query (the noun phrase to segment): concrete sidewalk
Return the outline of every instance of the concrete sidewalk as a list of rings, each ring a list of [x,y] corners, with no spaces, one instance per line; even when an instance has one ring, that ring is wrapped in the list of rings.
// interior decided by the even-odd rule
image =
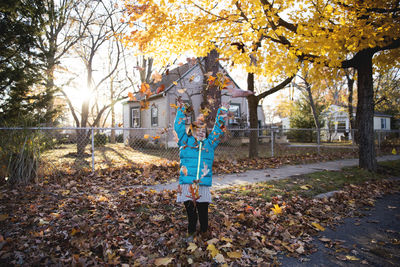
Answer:
[[[212,188],[213,190],[231,186],[234,185],[243,185],[253,183],[286,178],[290,176],[306,174],[326,170],[341,170],[343,167],[358,166],[358,159],[345,159],[341,160],[299,165],[286,165],[273,169],[251,170],[241,173],[234,174],[214,175]],[[177,188],[178,182],[175,182],[167,184],[162,184],[151,186],[139,186],[148,190],[152,189],[157,191],[168,190]],[[400,160],[400,155],[389,155],[376,158],[379,161],[383,161]]]

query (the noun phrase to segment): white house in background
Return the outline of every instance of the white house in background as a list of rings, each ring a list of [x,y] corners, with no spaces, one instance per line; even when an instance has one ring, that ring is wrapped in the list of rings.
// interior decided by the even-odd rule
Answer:
[[[324,113],[325,126],[323,128],[323,132],[320,134],[325,135],[330,134],[333,140],[339,140],[347,136],[350,141],[352,138],[350,130],[350,122],[346,106],[335,105],[331,105]],[[374,130],[391,130],[391,116],[380,112],[374,111]],[[282,118],[282,129],[290,129],[290,118]],[[353,115],[355,119],[356,114],[354,111]]]
[[[184,102],[188,102],[190,97],[196,117],[199,113],[200,105],[202,101],[201,91],[203,88],[203,74],[201,69],[199,63],[194,64],[186,63],[168,72],[168,75],[163,75],[162,80],[157,83],[150,84],[150,89],[153,94],[148,98],[149,108],[142,110],[140,101],[144,99],[139,93],[135,94],[135,101],[127,101],[123,103],[123,124],[124,128],[142,128],[140,129],[133,129],[129,131],[124,131],[124,141],[129,140],[131,138],[142,138],[146,134],[153,135],[159,130],[165,128],[172,127],[176,113],[176,108],[172,107],[176,102],[177,97],[181,96]],[[247,99],[242,97],[236,98],[231,98],[227,90],[223,90],[221,102],[227,102],[231,101],[230,110],[235,114],[235,118],[228,121],[230,127],[238,127],[240,118],[245,118],[245,124],[249,125],[248,106]],[[160,142],[170,147],[177,146],[171,131],[167,134],[164,133],[160,138]],[[265,115],[260,104],[258,108],[259,127],[265,127]],[[240,89],[233,79],[226,73],[221,65],[219,65],[221,71],[225,72],[232,82],[229,86],[235,89]],[[157,93],[157,89],[164,85],[165,89],[161,92]],[[187,125],[191,122],[188,120]]]

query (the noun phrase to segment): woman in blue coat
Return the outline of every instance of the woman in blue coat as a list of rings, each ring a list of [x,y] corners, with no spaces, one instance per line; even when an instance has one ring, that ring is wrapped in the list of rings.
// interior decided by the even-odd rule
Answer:
[[[214,159],[214,151],[220,142],[224,132],[225,126],[224,118],[228,112],[228,108],[223,106],[218,109],[215,124],[211,133],[207,136],[206,124],[203,117],[199,117],[196,123],[192,123],[189,132],[186,133],[185,123],[186,119],[185,112],[185,107],[181,106],[177,110],[174,127],[175,132],[178,138],[178,142],[180,159],[180,172],[177,202],[183,202],[188,216],[188,236],[192,239],[196,231],[197,219],[200,223],[200,233],[205,236],[208,229],[208,206],[211,200],[210,188],[212,184],[212,167]]]

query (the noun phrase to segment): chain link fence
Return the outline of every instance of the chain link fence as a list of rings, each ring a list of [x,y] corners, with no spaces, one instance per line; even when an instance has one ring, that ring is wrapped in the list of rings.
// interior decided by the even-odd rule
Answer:
[[[121,167],[129,168],[142,164],[165,165],[179,160],[179,153],[172,128],[77,128],[69,127],[67,128],[0,128],[0,177],[2,181],[12,176],[22,176],[27,178],[70,174],[78,172],[93,172],[97,170],[114,169]],[[315,129],[299,129],[261,128],[259,129],[229,129],[215,152],[215,158],[221,160],[234,160],[248,157],[250,137],[257,136],[257,147],[259,157],[279,157],[293,155],[300,156],[310,154],[328,155],[334,153],[352,153],[356,156],[358,149],[355,138],[356,130],[339,132],[322,128],[319,132]],[[396,153],[400,150],[400,130],[384,131],[375,131],[375,135],[377,155]]]

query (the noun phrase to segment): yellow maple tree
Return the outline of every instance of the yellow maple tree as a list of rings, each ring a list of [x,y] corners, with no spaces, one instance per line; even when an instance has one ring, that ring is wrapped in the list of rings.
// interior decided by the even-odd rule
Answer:
[[[358,105],[357,118],[360,137],[360,167],[376,171],[376,164],[373,137],[373,108],[372,63],[389,68],[400,56],[400,10],[397,1],[377,0],[358,1],[354,0],[305,0],[301,1],[289,0],[234,0],[230,1],[214,0],[141,0],[133,1],[125,0],[128,19],[134,29],[122,39],[127,46],[135,46],[143,53],[154,58],[164,65],[176,56],[188,53],[192,53],[200,57],[207,55],[211,50],[216,49],[222,58],[227,59],[235,66],[240,65],[248,72],[248,90],[254,91],[254,76],[261,75],[266,77],[271,81],[281,81],[278,85],[257,95],[248,96],[249,107],[257,106],[259,100],[285,87],[290,81],[301,65],[315,72],[314,79],[321,78],[320,74],[328,68],[357,68]],[[250,107],[250,126],[256,125],[254,110]]]

